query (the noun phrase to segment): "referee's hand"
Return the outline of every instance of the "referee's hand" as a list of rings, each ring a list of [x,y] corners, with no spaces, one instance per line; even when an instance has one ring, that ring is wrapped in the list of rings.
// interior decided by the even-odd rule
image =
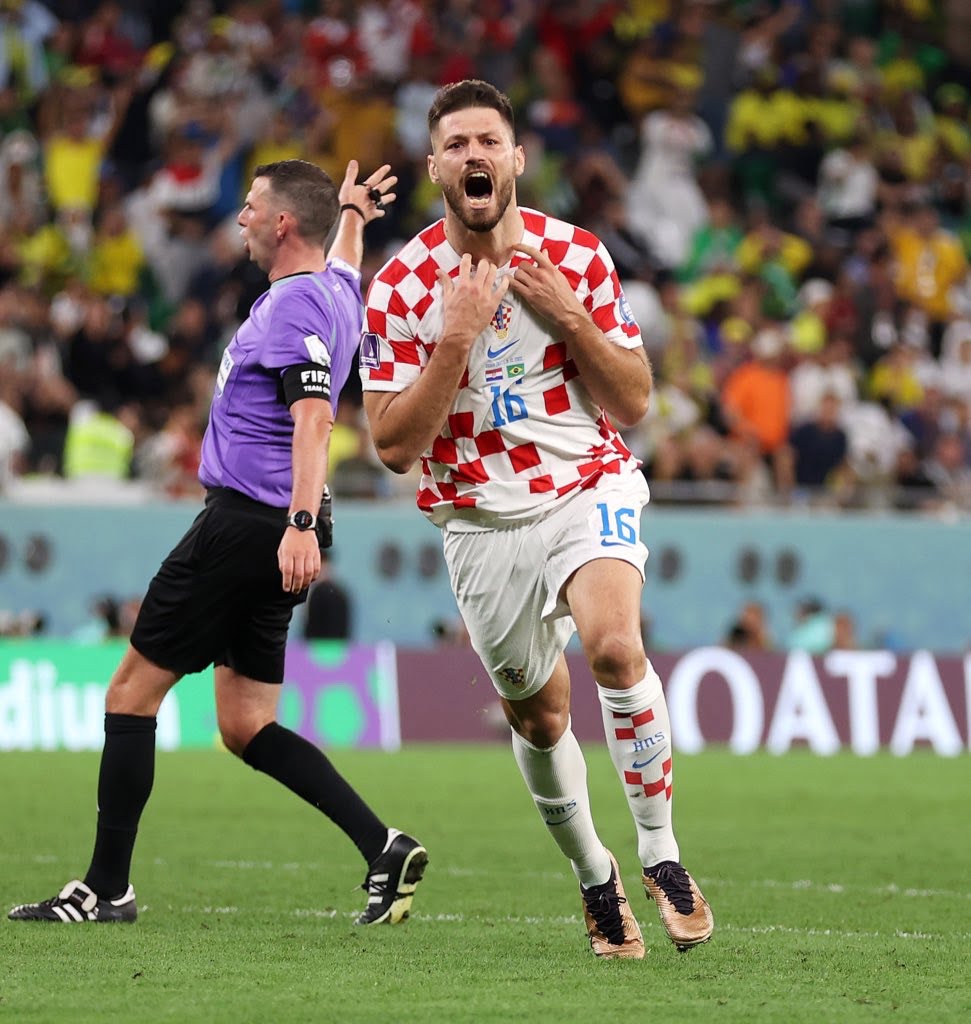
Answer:
[[[285,592],[299,593],[308,587],[320,575],[321,559],[316,532],[312,530],[302,531],[292,528],[286,528],[278,550],[278,563],[282,578],[282,587]]]

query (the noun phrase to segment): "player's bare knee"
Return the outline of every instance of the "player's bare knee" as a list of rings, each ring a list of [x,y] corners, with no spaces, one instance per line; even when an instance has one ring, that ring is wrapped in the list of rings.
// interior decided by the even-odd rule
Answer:
[[[107,713],[151,716],[156,714],[166,694],[178,679],[176,675],[154,665],[130,649],[113,674],[106,692],[105,707]]]
[[[125,713],[131,690],[128,677],[119,670],[112,677],[107,688],[105,698],[105,709],[110,713]]]
[[[640,638],[621,632],[608,632],[587,645],[587,656],[590,667],[595,679],[603,685],[624,687],[632,685],[643,678],[646,666],[646,656]]]
[[[223,743],[228,750],[238,757],[242,757],[243,752],[253,738],[265,723],[258,724],[245,720],[219,720],[220,735]]]
[[[554,746],[564,734],[569,724],[569,713],[567,709],[542,708],[533,710],[511,723],[516,732],[532,745],[540,749],[547,749]]]
[[[239,734],[227,730],[221,732],[221,737],[224,745],[229,752],[236,756],[241,758],[242,754],[246,747],[247,742],[242,740]]]

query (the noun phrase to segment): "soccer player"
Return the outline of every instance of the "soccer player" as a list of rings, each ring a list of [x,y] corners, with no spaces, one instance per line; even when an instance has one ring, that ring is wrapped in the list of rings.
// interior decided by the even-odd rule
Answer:
[[[357,185],[358,164],[351,160],[339,190],[322,169],[298,159],[258,166],[238,219],[248,256],[269,276],[270,285],[227,347],[218,372],[199,476],[207,491],[205,507],[150,583],[126,652],[109,685],[106,701],[105,736],[98,786],[98,821],[92,861],[83,880],[70,881],[53,898],[12,908],[10,919],[74,923],[136,920],[136,898],[128,875],[138,823],[153,784],[156,714],[164,696],[182,676],[214,664],[218,728],[227,747],[251,767],[273,777],[328,816],[353,841],[368,865],[364,886],[369,898],[357,924],[396,923],[406,917],[428,857],[420,842],[382,822],[318,748],[275,721],[291,613],[321,570],[321,549],[331,542],[326,497],[327,449],[338,396],[351,368],[363,312],[360,285],[364,227],[396,199],[387,164]],[[335,222],[339,224],[328,255],[324,244]]]
[[[649,492],[637,463],[611,421],[634,425],[645,413],[653,379],[642,341],[607,251],[594,235],[516,203],[516,178],[524,170],[524,153],[516,140],[509,99],[486,82],[470,80],[440,89],[429,111],[429,175],[445,195],[445,216],[409,241],[379,272],[369,289],[360,359],[365,404],[377,451],[388,468],[403,473],[420,459],[419,509],[441,529],[451,583],[473,645],[497,688],[510,726],[515,759],[544,823],[577,875],[591,948],[601,958],[642,958],[643,938],[625,895],[617,862],[600,840],[591,815],[584,758],[570,725],[570,680],[563,652],[575,629],[596,680],[610,752],[623,783],[635,824],[644,888],[657,903],[666,933],[681,950],[708,940],[714,926],[709,906],[682,863],[671,823],[672,757],[669,719],[661,683],[646,657],[640,635],[640,602],[647,551],[640,538],[640,519]]]

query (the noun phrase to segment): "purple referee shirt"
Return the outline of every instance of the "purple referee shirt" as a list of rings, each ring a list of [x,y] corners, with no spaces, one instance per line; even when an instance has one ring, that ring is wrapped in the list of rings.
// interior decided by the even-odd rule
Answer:
[[[361,334],[363,313],[359,271],[340,259],[333,259],[322,272],[292,275],[275,281],[256,301],[224,352],[217,377],[207,430],[203,439],[199,479],[205,487],[230,487],[264,504],[286,509],[292,494],[292,442],[294,421],[282,397],[281,375],[289,366],[312,363],[330,367],[331,404],[336,411],[338,396],[347,378]]]

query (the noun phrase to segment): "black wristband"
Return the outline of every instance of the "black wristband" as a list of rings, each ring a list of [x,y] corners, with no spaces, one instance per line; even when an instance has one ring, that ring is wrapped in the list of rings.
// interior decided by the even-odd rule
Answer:
[[[367,219],[365,214],[361,208],[352,203],[346,203],[340,206],[340,211],[341,213],[348,210],[352,210],[356,213],[366,222]]]

